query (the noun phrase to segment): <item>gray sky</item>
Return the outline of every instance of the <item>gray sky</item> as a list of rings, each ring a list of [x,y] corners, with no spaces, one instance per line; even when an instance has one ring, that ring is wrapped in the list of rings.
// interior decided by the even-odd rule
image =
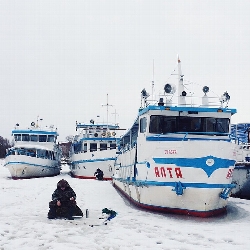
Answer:
[[[230,107],[237,108],[238,112],[233,118],[233,122],[250,122],[249,112],[250,100],[248,96],[250,92],[250,1],[212,0],[167,0],[20,0],[0,0],[0,46],[1,116],[0,135],[9,138],[15,124],[26,127],[39,116],[45,125],[54,124],[58,129],[61,142],[68,135],[75,134],[75,121],[86,122],[92,119],[96,120],[96,115],[106,115],[101,105],[106,103],[106,95],[109,94],[109,103],[114,105],[110,110],[110,115],[114,118],[111,114],[117,112],[116,120],[122,128],[127,128],[132,124],[140,104],[140,92],[145,87],[150,93],[154,60],[154,84],[162,88],[177,62],[177,53],[181,57],[184,79],[208,86],[220,96],[226,90],[231,97]]]

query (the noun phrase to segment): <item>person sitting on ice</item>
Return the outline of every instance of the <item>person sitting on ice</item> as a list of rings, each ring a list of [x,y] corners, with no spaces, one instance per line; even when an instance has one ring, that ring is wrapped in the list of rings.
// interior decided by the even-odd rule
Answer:
[[[103,180],[103,171],[98,168],[94,174],[96,178],[96,179],[101,180]]]
[[[54,219],[58,217],[65,217],[69,219],[70,220],[74,220],[73,215],[74,211],[76,207],[76,195],[74,191],[70,186],[66,180],[62,179],[57,183],[57,187],[55,191],[53,192],[52,197],[52,201],[49,202],[49,207],[50,209],[48,214],[48,218],[50,219]],[[63,215],[63,216],[60,215],[64,214]]]

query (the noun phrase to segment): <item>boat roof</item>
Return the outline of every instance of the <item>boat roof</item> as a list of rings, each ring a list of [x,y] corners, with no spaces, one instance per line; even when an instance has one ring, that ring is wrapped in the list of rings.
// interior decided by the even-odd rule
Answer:
[[[104,128],[115,129],[119,129],[119,126],[118,125],[102,124],[89,124],[77,123],[76,126],[77,128],[92,129],[101,128],[99,129]]]
[[[53,131],[37,130],[29,129],[25,129],[23,130],[12,130],[12,134],[14,135],[15,134],[30,134],[45,135],[54,135],[58,136],[59,134],[58,135],[57,131]]]
[[[196,112],[215,112],[213,113],[222,112],[234,114],[238,112],[236,111],[238,110],[229,108],[213,107],[204,107],[198,106],[200,107],[182,106],[165,106],[149,105],[149,106],[139,109],[139,115],[141,115],[149,111],[150,110],[164,110],[177,111]]]

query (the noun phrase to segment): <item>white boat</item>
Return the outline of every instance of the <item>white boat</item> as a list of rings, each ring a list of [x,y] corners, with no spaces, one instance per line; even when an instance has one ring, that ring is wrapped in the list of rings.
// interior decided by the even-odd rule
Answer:
[[[232,138],[234,138],[237,145],[236,158],[235,168],[233,174],[232,183],[236,185],[236,186],[232,191],[230,196],[245,199],[250,199],[250,124],[248,123],[239,123],[237,124],[233,124],[232,127]]]
[[[226,211],[227,202],[231,189],[236,186],[231,183],[235,160],[235,144],[231,143],[230,134],[230,124],[231,116],[236,113],[236,109],[227,108],[230,97],[226,91],[217,101],[213,97],[209,97],[209,87],[205,86],[199,91],[204,93],[200,103],[194,104],[196,99],[193,92],[189,92],[190,83],[185,84],[181,70],[181,63],[178,58],[178,73],[171,76],[178,79],[178,93],[175,98],[176,87],[172,82],[165,84],[164,91],[159,97],[158,101],[149,100],[149,95],[144,89],[141,93],[141,106],[132,127],[120,138],[120,150],[115,163],[115,171],[112,182],[114,186],[134,204],[145,209],[154,211],[175,213],[203,217],[213,216]]]
[[[8,149],[7,152],[4,166],[8,168],[13,179],[20,179],[42,177],[54,176],[60,174],[60,168],[61,150],[56,141],[58,134],[56,130],[52,126],[46,129],[41,129],[38,125],[32,122],[30,128],[24,129],[20,129],[18,124],[12,132],[14,146]]]
[[[118,138],[116,132],[119,128],[119,125],[103,124],[94,124],[94,121],[92,119],[91,123],[86,124],[82,123],[76,123],[76,129],[80,131],[79,135],[75,136],[72,145],[70,155],[70,171],[72,176],[75,177],[85,179],[95,179],[94,173],[98,168],[103,171],[104,176],[103,179],[106,180],[110,180],[113,173],[113,167],[116,156],[116,150]]]

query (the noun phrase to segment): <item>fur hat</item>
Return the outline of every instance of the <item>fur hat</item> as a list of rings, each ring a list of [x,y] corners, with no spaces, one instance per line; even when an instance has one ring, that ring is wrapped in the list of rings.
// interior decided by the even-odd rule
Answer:
[[[69,185],[67,181],[63,179],[62,179],[57,183],[57,187],[60,188],[64,187],[65,188],[69,187]]]

